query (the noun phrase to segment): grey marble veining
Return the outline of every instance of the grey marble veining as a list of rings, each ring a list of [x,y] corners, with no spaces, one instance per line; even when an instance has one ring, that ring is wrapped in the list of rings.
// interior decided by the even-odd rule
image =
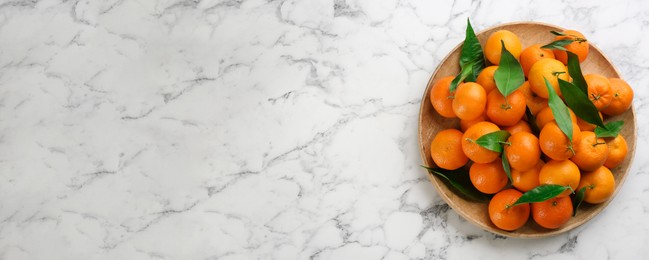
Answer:
[[[644,1],[491,1],[357,0],[95,1],[34,0],[0,2],[0,259],[504,259],[638,259],[649,254],[649,186],[648,155],[649,81],[649,5]],[[465,221],[443,202],[421,168],[416,134],[419,105],[428,79],[440,60],[462,40],[467,16],[478,31],[505,22],[528,20],[545,22],[579,30],[606,53],[634,89],[638,131],[636,157],[626,183],[604,212],[582,227],[556,237],[537,240],[510,239],[488,233]]]

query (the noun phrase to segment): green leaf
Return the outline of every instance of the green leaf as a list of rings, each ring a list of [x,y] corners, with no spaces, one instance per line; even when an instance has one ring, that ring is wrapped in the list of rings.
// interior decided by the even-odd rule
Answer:
[[[517,89],[525,82],[525,78],[523,70],[520,64],[516,58],[507,50],[503,41],[501,39],[501,53],[500,62],[497,69],[494,74],[494,79],[497,87],[501,94],[506,97]]]
[[[597,137],[603,137],[601,138],[608,137],[616,137],[619,133],[623,127],[624,123],[623,121],[613,121],[615,122],[610,122],[606,124],[604,128],[600,127],[601,126],[596,127],[594,131]]]
[[[567,50],[568,60],[567,65],[569,74],[572,79],[572,83],[578,87],[581,91],[587,95],[588,91],[588,87],[581,70],[580,65],[579,59],[577,55]]]
[[[505,150],[504,149],[501,155],[502,164],[505,172],[511,184],[513,181],[511,174],[511,169],[510,165],[506,156]]]
[[[589,123],[594,124],[598,126],[604,127],[604,123],[599,115],[598,111],[594,104],[589,100],[587,94],[581,91],[573,84],[558,78],[559,85],[563,96],[568,107],[580,118]]]
[[[557,124],[564,134],[572,141],[572,132],[573,130],[572,125],[572,121],[569,112],[568,108],[557,94],[546,78],[544,77],[545,82],[549,95],[548,103]]]
[[[573,215],[571,216],[575,216],[577,212],[578,207],[580,206],[583,200],[585,195],[586,187],[582,187],[582,188],[578,190],[572,200],[573,208]]]
[[[571,39],[561,39],[563,40],[558,40],[546,45],[542,46],[540,47],[542,48],[549,49],[553,49],[565,51],[567,50],[563,47],[573,42],[575,41]]]
[[[567,185],[566,186],[551,184],[546,184],[544,185],[540,185],[535,188],[524,193],[512,206],[515,206],[520,204],[529,203],[541,202],[556,197],[562,193],[571,187]]]
[[[489,196],[478,191],[473,185],[470,180],[469,174],[467,170],[462,168],[456,170],[452,170],[436,169],[421,165],[423,166],[420,166],[428,170],[429,174],[438,176],[443,179],[446,183],[451,185],[456,191],[460,192],[460,194],[470,199],[477,201],[485,201],[489,199]]]
[[[459,62],[461,71],[454,79],[451,83],[450,90],[452,93],[462,81],[475,82],[479,74],[485,66],[485,60],[483,50],[471,25],[469,19],[467,19],[467,26],[465,35],[465,39],[462,46]]]
[[[555,35],[560,36],[567,36],[562,32],[560,32],[552,30],[550,32]]]
[[[476,141],[477,144],[489,150],[497,152],[502,152],[503,148],[503,143],[509,138],[510,134],[508,131],[503,130],[499,130],[491,133],[486,134],[478,138]]]
[[[484,62],[485,64],[484,54],[482,48],[478,39],[474,31],[468,18],[467,19],[467,26],[465,35],[465,39],[463,44],[460,58],[459,62],[460,66],[463,70],[470,67],[472,73],[467,75],[466,80],[470,82],[475,82],[480,71],[485,67]]]
[[[461,72],[452,80],[450,85],[449,88],[450,92],[452,92],[456,90],[457,86],[467,78],[472,72],[472,65],[467,65],[467,67],[462,68]]]
[[[536,123],[536,119],[535,117],[527,105],[526,108],[525,114],[527,118],[528,123],[534,135],[538,136],[540,132],[539,126]]]

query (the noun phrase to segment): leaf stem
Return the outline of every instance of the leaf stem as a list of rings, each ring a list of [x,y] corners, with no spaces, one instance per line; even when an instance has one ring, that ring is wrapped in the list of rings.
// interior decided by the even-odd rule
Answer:
[[[506,111],[512,108],[512,107],[508,102],[506,95],[504,98],[505,103],[503,104],[501,104],[501,109],[505,110]]]
[[[591,95],[593,99],[591,100],[596,101],[602,97],[599,95],[597,95],[593,93]]]
[[[571,151],[574,156],[576,154],[574,149],[572,145],[572,144],[568,146],[567,149]]]
[[[596,141],[596,143],[592,145],[594,147],[598,145],[606,144],[606,142],[601,142],[601,143]]]
[[[567,73],[564,71],[554,71],[553,70],[552,75],[558,78],[559,76],[559,75]]]
[[[573,35],[570,36],[572,36],[576,39],[574,40],[577,41],[579,43],[587,42],[587,39],[578,37]]]
[[[569,190],[570,188],[571,194],[575,194],[575,190],[573,189],[572,188],[570,185],[566,185],[566,186]]]

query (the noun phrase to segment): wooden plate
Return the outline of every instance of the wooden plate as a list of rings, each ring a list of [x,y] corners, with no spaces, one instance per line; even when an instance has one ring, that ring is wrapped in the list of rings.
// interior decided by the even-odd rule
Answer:
[[[458,195],[436,176],[429,175],[430,180],[444,200],[459,214],[470,222],[488,231],[508,237],[527,238],[537,238],[557,235],[575,228],[585,223],[601,212],[609,202],[595,205],[583,203],[576,216],[561,228],[552,230],[539,227],[531,218],[525,226],[513,232],[504,231],[497,228],[491,223],[488,214],[488,204],[483,202],[474,202]],[[456,47],[444,58],[431,77],[422,98],[419,120],[419,140],[421,157],[425,165],[436,167],[430,155],[430,143],[438,131],[449,128],[459,128],[459,120],[444,118],[437,114],[430,103],[429,92],[434,82],[446,76],[456,76],[459,72],[459,59],[461,48],[461,44]],[[524,48],[537,43],[550,43],[555,37],[548,31],[553,30],[565,30],[557,26],[534,22],[518,22],[500,25],[483,31],[476,35],[483,46],[491,33],[503,29],[511,31],[518,35]],[[635,113],[633,108],[623,114],[615,117],[605,119],[605,121],[624,120],[625,124],[621,133],[627,141],[629,152],[624,162],[616,168],[611,169],[615,175],[616,187],[614,195],[618,192],[624,181],[630,168],[631,161],[634,157],[636,138],[636,124]],[[589,54],[587,58],[581,65],[583,74],[596,73],[608,77],[620,77],[619,72],[600,50],[591,43]]]

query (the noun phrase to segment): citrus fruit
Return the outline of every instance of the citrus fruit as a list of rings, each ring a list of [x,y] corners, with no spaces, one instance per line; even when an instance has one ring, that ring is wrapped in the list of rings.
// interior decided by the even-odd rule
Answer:
[[[511,168],[520,171],[526,171],[536,166],[537,163],[540,159],[541,153],[538,138],[534,134],[527,132],[519,132],[509,137],[507,141],[509,144],[505,145],[504,151]]]
[[[573,206],[570,197],[557,197],[544,201],[535,203],[531,203],[531,208],[532,216],[535,222],[544,228],[553,229],[559,228],[569,221],[572,215],[573,211]]]
[[[473,163],[470,168],[469,173],[470,179],[475,188],[481,192],[487,194],[494,194],[503,189],[507,184],[508,178],[505,172],[501,161],[496,160],[492,162],[484,164],[480,163]]]
[[[528,220],[530,213],[530,207],[528,203],[512,206],[522,195],[521,192],[514,189],[506,189],[497,193],[490,201],[488,206],[489,216],[492,223],[497,227],[504,230],[511,231],[515,230],[523,226]]]
[[[615,138],[607,141],[608,151],[608,155],[606,161],[604,162],[604,166],[608,167],[610,170],[620,165],[624,160],[627,154],[628,150],[627,144],[623,136],[618,134]]]
[[[578,126],[573,123],[573,141],[570,140],[562,131],[556,123],[553,121],[546,124],[542,129],[539,135],[539,142],[541,150],[543,153],[552,159],[557,160],[564,160],[568,159],[574,155],[574,148],[579,142],[581,133]]]
[[[456,129],[446,129],[437,133],[431,143],[431,156],[436,165],[443,169],[454,170],[460,168],[468,162],[468,158],[462,150],[462,139],[463,133]]]
[[[456,90],[454,98],[452,104],[452,109],[457,117],[463,120],[471,120],[476,118],[480,116],[484,112],[487,100],[487,96],[485,91],[483,87],[476,83],[470,82],[460,84]]]
[[[462,149],[464,153],[468,158],[474,162],[479,163],[488,163],[493,161],[499,158],[499,153],[486,149],[475,142],[483,135],[490,133],[501,130],[498,126],[490,122],[484,121],[475,124],[467,129],[464,133],[462,140]]]
[[[583,62],[586,58],[588,54],[589,50],[589,44],[587,40],[584,35],[577,31],[573,30],[566,30],[562,32],[567,36],[559,36],[555,37],[555,40],[570,39],[574,41],[564,47],[566,50],[576,54],[580,62]],[[553,50],[555,58],[565,64],[567,64],[567,55],[566,51],[560,50]]]
[[[486,109],[483,113],[483,114],[476,118],[471,120],[460,120],[460,128],[462,131],[466,131],[469,127],[475,124],[483,121],[487,121],[488,119],[486,113]]]
[[[588,86],[588,96],[591,101],[596,107],[599,110],[605,109],[611,102],[613,98],[613,92],[610,85],[610,82],[607,78],[597,74],[588,74],[583,76]]]
[[[567,68],[560,61],[553,59],[545,58],[538,61],[531,67],[528,78],[531,89],[536,95],[547,99],[549,95],[544,78],[550,83],[556,93],[561,96],[561,92],[558,84],[558,79],[568,80]]]
[[[453,99],[454,93],[450,93],[450,82],[454,79],[453,75],[448,77],[445,77],[437,81],[433,86],[430,92],[430,100],[433,107],[441,116],[448,118],[455,118],[456,116],[452,108]]]
[[[489,94],[487,98],[486,112],[489,119],[494,123],[501,126],[512,126],[522,119],[525,113],[526,101],[523,93],[517,90],[511,93],[505,98],[498,89],[494,89]]]
[[[608,155],[608,146],[603,138],[597,138],[594,132],[590,131],[582,131],[580,134],[581,138],[580,142],[573,147],[575,152],[574,156],[570,158],[582,171],[592,171],[604,165]]]
[[[564,185],[569,185],[573,190],[577,189],[580,182],[580,172],[578,167],[572,161],[568,160],[550,160],[544,164],[540,171],[539,176],[539,182],[541,185],[546,184],[552,184],[566,186]],[[572,192],[569,188],[557,197],[562,197],[567,196]]]
[[[529,81],[524,81],[526,82],[517,89],[524,93],[524,95],[526,99],[526,104],[532,114],[536,116],[543,108],[548,107],[548,99],[537,96],[531,89],[530,86]]]
[[[512,181],[512,185],[517,189],[522,192],[526,192],[540,185],[539,182],[539,174],[541,169],[545,163],[541,160],[538,160],[537,164],[529,170],[523,171],[519,171],[515,169],[511,170]]]
[[[479,73],[479,74],[476,80],[476,82],[484,88],[486,93],[488,93],[497,87],[494,79],[494,75],[495,71],[498,69],[498,66],[489,66],[485,68]]]
[[[615,188],[615,179],[611,171],[607,167],[603,166],[593,171],[583,173],[581,179],[580,183],[577,189],[582,189],[580,188],[586,187],[584,201],[592,204],[596,204],[604,202],[611,198],[614,192]]]
[[[530,133],[532,132],[531,128],[527,122],[523,120],[519,120],[517,123],[512,126],[508,126],[503,128],[502,130],[506,130],[507,131],[512,135],[513,135],[519,132],[526,132]]]
[[[623,80],[618,78],[609,78],[609,80],[613,95],[610,103],[607,107],[602,110],[603,113],[612,116],[621,114],[628,110],[631,107],[634,95],[633,89]]]
[[[484,47],[484,52],[485,56],[491,64],[499,65],[502,48],[502,44],[504,43],[505,48],[518,60],[522,50],[522,46],[520,41],[518,37],[513,32],[506,30],[501,30],[491,34],[488,39]]]
[[[522,67],[525,76],[527,77],[531,68],[533,64],[540,60],[544,58],[548,58],[553,59],[555,58],[552,50],[546,49],[541,48],[542,44],[535,44],[528,47],[521,52],[520,59],[520,63]]]
[[[596,125],[589,123],[582,119],[578,117],[577,118],[577,124],[579,127],[581,131],[593,131],[596,127]],[[603,116],[601,112],[599,112],[600,119],[604,120],[603,119]]]
[[[548,105],[547,107],[543,108],[536,116],[536,122],[537,126],[541,129],[549,122],[556,122],[552,110]],[[577,124],[577,117],[572,110],[569,109],[569,113],[572,121]]]

